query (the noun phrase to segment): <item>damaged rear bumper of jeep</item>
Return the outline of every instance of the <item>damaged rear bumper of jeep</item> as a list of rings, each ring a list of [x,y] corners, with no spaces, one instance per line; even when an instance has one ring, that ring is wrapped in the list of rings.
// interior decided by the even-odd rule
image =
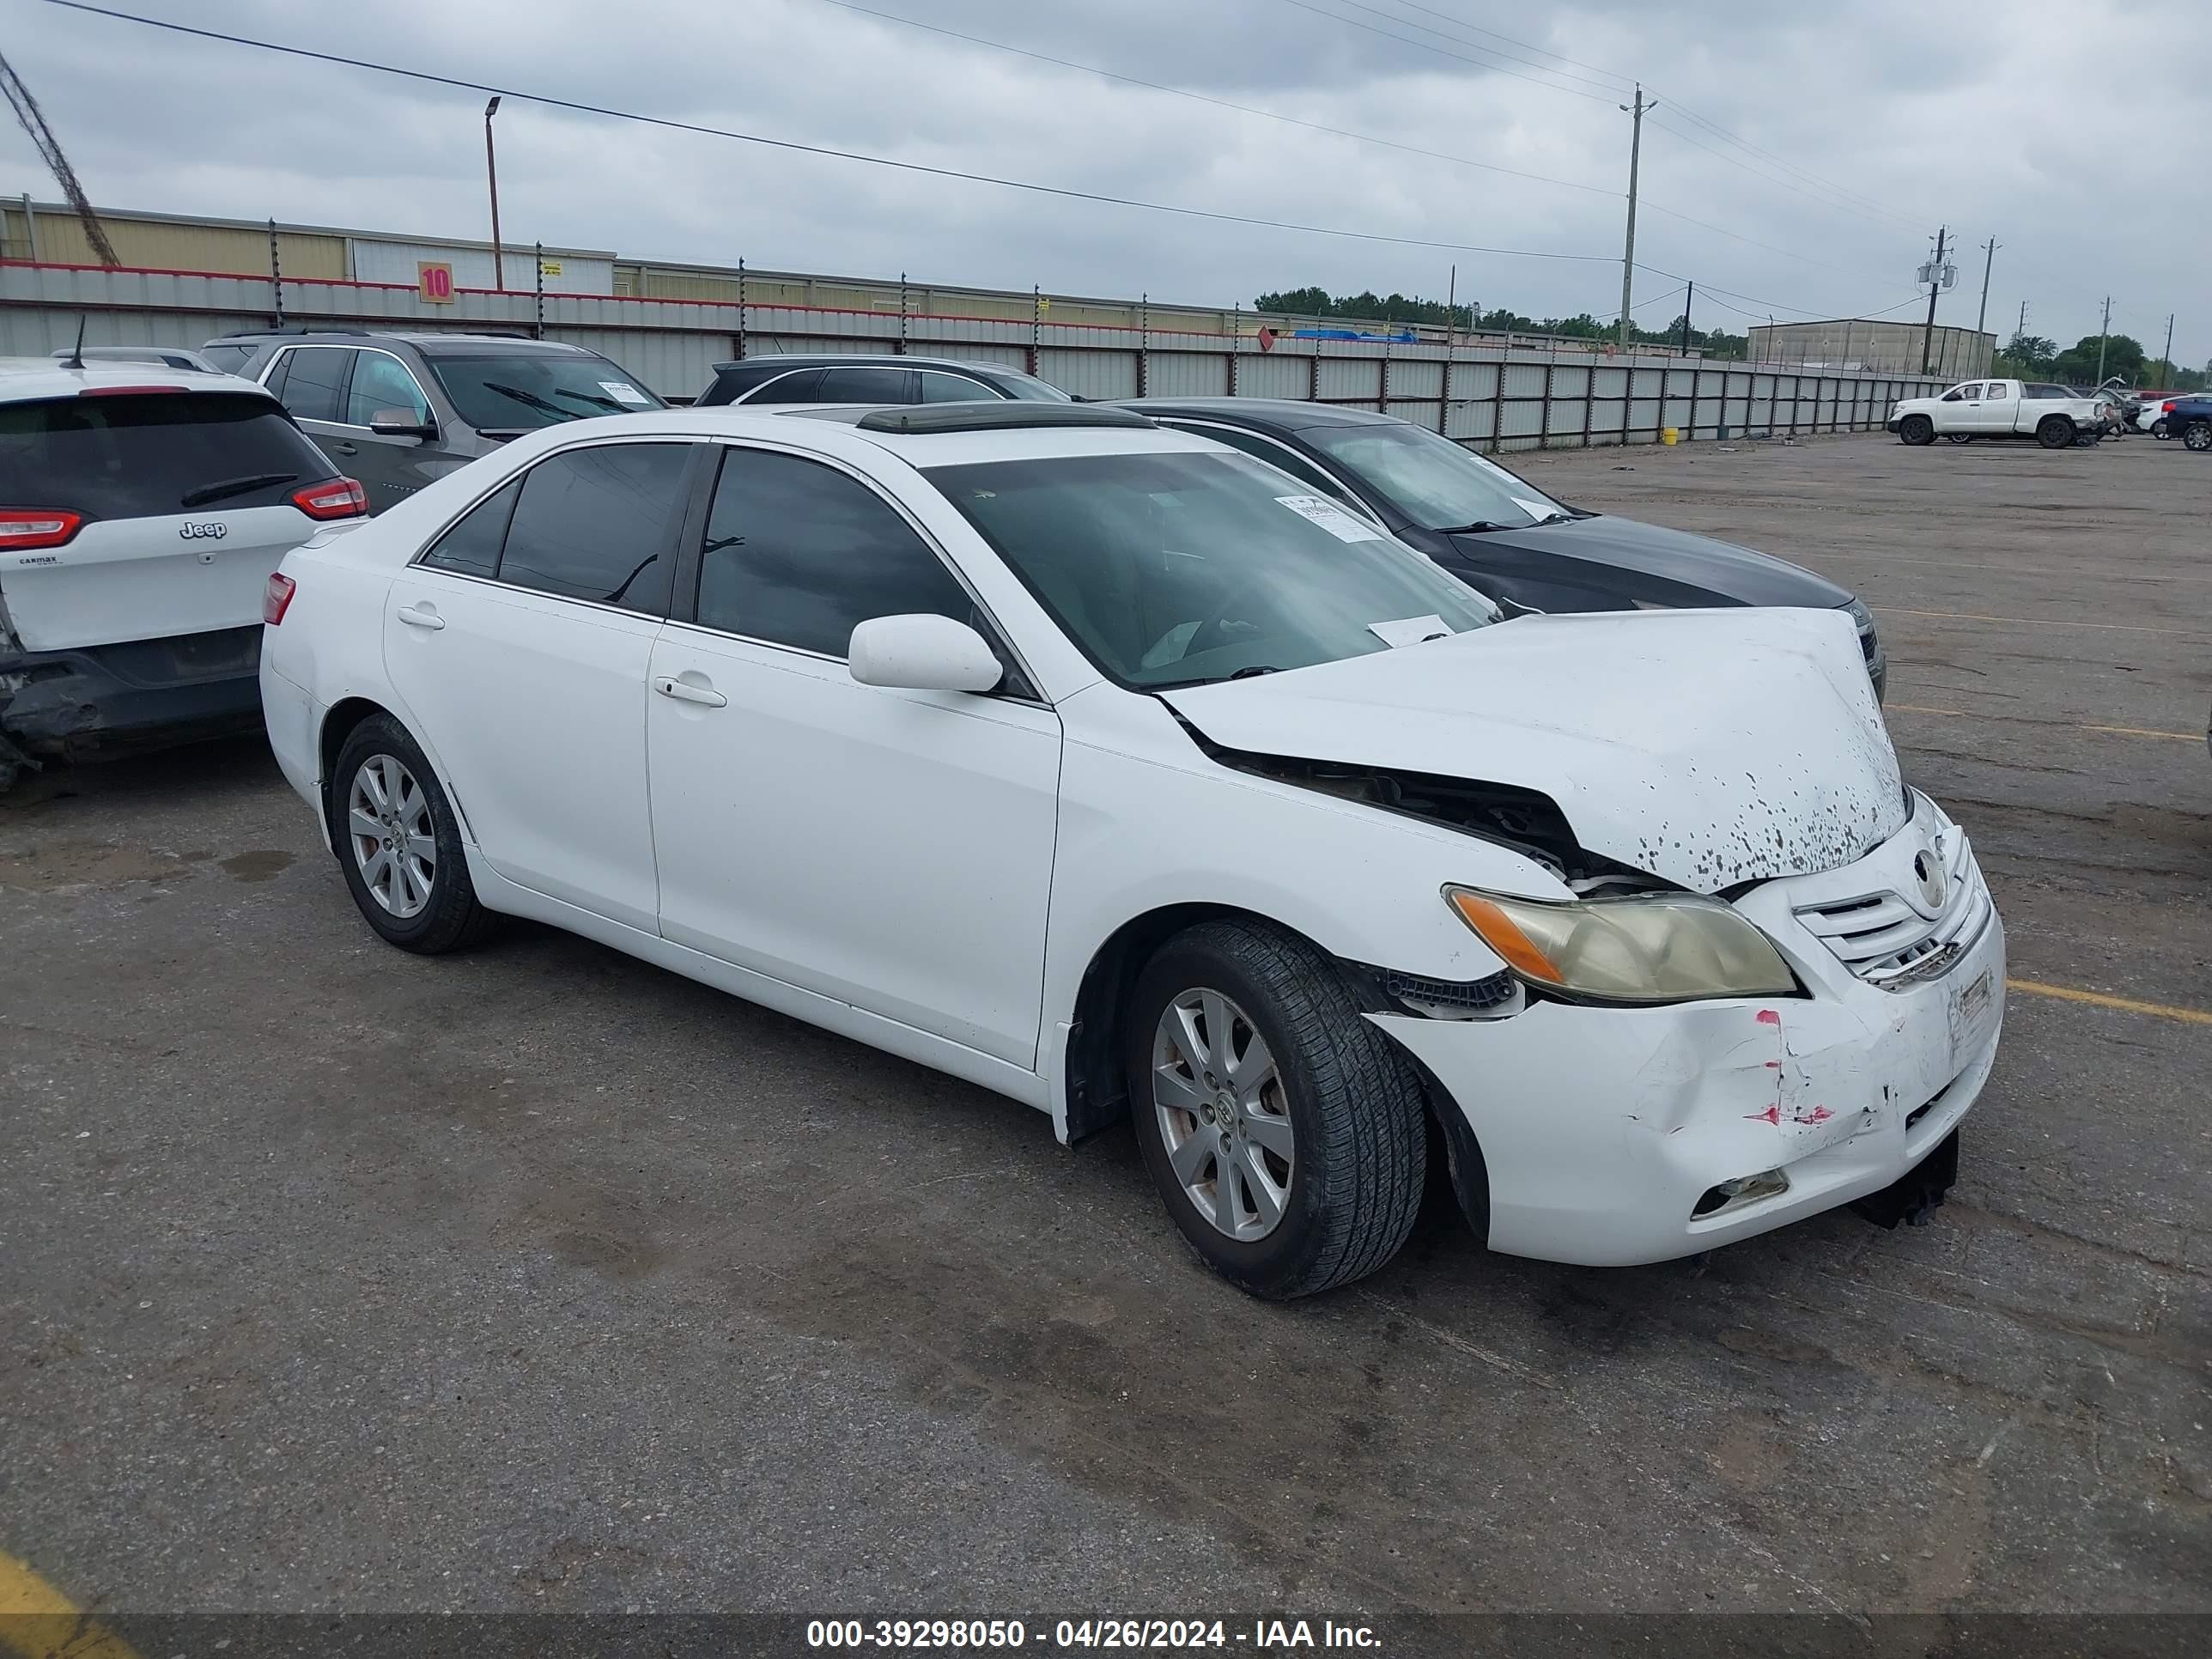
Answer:
[[[261,720],[258,668],[260,628],[254,627],[57,652],[0,655],[0,736],[19,753],[32,757],[65,757],[250,731]]]
[[[1853,867],[1806,882],[1778,881],[1738,902],[1790,960],[1809,994],[1801,997],[1723,1000],[1650,1008],[1606,1008],[1533,1000],[1506,1018],[1447,1019],[1392,1013],[1369,1016],[1422,1063],[1471,1131],[1487,1182],[1488,1244],[1504,1253],[1597,1267],[1646,1263],[1694,1254],[1863,1199],[1917,1200],[1953,1153],[1945,1145],[1980,1094],[1993,1066],[2002,1025],[2005,966],[2002,922],[1987,904],[1973,931],[1882,984],[1863,977],[1796,920],[1799,907],[1887,882],[1899,851],[1889,848]],[[1931,1181],[1899,1182],[1926,1163]]]

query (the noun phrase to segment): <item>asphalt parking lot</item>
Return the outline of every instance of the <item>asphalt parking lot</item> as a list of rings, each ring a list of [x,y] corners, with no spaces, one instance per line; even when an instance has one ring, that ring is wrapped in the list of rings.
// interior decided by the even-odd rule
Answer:
[[[1515,458],[1570,501],[1762,546],[1850,585],[1875,605],[1893,659],[1889,720],[1909,773],[1972,833],[2008,924],[2014,988],[1996,1079],[1966,1125],[1960,1185],[1931,1226],[1885,1234],[1844,1213],[1665,1267],[1593,1272],[1491,1256],[1442,1211],[1389,1271],[1348,1291],[1285,1308],[1251,1302],[1201,1268],[1171,1231],[1124,1130],[1069,1153],[1036,1114],[554,932],[517,925],[474,955],[422,961],[377,943],[263,749],[246,742],[82,769],[0,808],[0,1549],[100,1610],[740,1608],[794,1614],[1421,1610],[2212,1612],[2212,568],[2203,535],[2212,461],[2142,437],[2081,452],[1982,444],[1911,451],[1880,436]]]

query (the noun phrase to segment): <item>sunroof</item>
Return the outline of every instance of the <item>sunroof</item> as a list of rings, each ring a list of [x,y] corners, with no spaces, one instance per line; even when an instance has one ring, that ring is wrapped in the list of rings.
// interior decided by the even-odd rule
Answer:
[[[1141,414],[1099,405],[1008,400],[956,403],[873,410],[855,422],[862,430],[911,434],[1069,427],[1151,428],[1157,424]]]

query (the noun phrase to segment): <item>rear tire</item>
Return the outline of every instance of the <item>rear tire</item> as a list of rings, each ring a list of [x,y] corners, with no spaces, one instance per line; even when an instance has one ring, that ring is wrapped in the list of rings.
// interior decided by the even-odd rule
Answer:
[[[2161,441],[2166,440],[2170,435],[2169,425],[2166,417],[2161,416],[2153,422],[2149,428],[2151,434],[2156,439]]]
[[[1954,445],[1963,445],[1970,443],[1973,441],[1972,434],[1951,434],[1946,435],[1947,441]]]
[[[1285,1300],[1326,1290],[1376,1272],[1393,1257],[1413,1230],[1424,1192],[1427,1135],[1424,1089],[1410,1060],[1363,1016],[1338,968],[1297,935],[1262,921],[1203,922],[1168,941],[1141,971],[1122,1039],[1137,1140],[1169,1212],[1195,1252],[1222,1277],[1257,1297]]]
[[[2212,421],[2197,420],[2192,422],[2185,428],[2182,437],[2185,447],[2193,452],[2202,453],[2212,450]]]
[[[447,796],[420,747],[397,720],[380,713],[360,722],[343,744],[326,788],[325,805],[333,848],[349,890],[368,923],[388,943],[418,954],[442,954],[479,940],[494,919],[475,897],[458,821]]]
[[[2076,438],[2076,429],[2071,419],[2061,415],[2054,415],[2041,420],[2036,429],[2037,441],[2047,450],[2069,447]]]
[[[1899,426],[1899,434],[1902,442],[1909,446],[1920,447],[1932,443],[1936,435],[1932,420],[1925,415],[1915,414],[1904,418]]]

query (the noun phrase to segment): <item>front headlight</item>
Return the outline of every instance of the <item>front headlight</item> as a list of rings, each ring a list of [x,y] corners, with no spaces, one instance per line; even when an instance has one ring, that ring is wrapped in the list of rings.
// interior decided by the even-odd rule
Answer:
[[[1612,1001],[1644,1003],[1792,993],[1798,988],[1794,975],[1767,937],[1726,902],[1691,894],[1667,894],[1558,902],[1504,896],[1448,885],[1443,895],[1458,915],[1525,981],[1548,988]]]
[[[1874,632],[1875,625],[1873,615],[1869,608],[1863,600],[1854,598],[1848,605],[1847,611],[1858,631],[1863,634]]]

